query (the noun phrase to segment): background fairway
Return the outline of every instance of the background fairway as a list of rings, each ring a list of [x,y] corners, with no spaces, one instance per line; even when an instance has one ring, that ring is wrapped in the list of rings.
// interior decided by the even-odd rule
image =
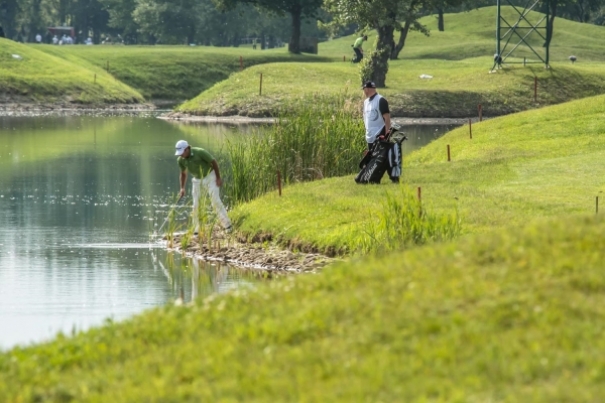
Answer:
[[[85,63],[75,64],[40,51],[41,47],[28,46],[0,38],[0,93],[5,102],[41,102],[58,106],[71,103],[86,104],[136,103],[143,102],[143,98],[137,91],[115,79],[103,71]],[[17,54],[20,59],[12,56]]]
[[[458,60],[477,57],[493,56],[496,48],[496,7],[485,7],[475,10],[452,14],[445,14],[445,32],[440,32],[437,28],[437,19],[435,15],[424,17],[419,21],[430,29],[430,37],[417,32],[410,32],[399,59],[437,59]],[[570,55],[576,55],[580,64],[589,61],[605,61],[605,44],[602,39],[605,35],[605,27],[589,24],[584,24],[556,17],[554,24],[554,34],[550,48],[550,60],[557,62],[567,62]],[[345,54],[348,59],[352,52],[351,46],[357,35],[353,35],[319,43],[319,55],[326,57],[332,56],[340,61]],[[511,23],[516,22],[518,15],[512,8],[502,6],[502,15]],[[522,45],[514,54],[519,57],[537,58]],[[365,50],[373,48],[375,40],[375,31],[369,31],[368,40],[363,46]],[[537,22],[544,15],[536,12],[532,12],[527,15],[528,21]],[[537,38],[532,41],[538,52],[542,52],[541,46],[544,42]],[[493,60],[484,64],[485,69],[492,68]]]
[[[217,83],[228,78],[233,73],[240,70],[240,55],[246,68],[258,64],[273,62],[301,62],[322,60],[315,56],[289,54],[285,49],[257,50],[246,48],[171,46],[58,46],[46,45],[40,48],[46,52],[77,63],[87,62],[104,69],[109,65],[110,73],[118,79],[138,90],[149,100],[182,101],[193,97]]]
[[[444,33],[437,30],[435,16],[424,17],[421,21],[429,27],[431,35],[427,37],[417,32],[411,32],[399,60],[390,61],[386,88],[379,91],[388,97],[394,116],[427,117],[472,117],[477,115],[477,105],[481,103],[485,115],[496,116],[605,93],[605,69],[602,63],[605,59],[605,46],[600,39],[605,36],[605,27],[579,23],[558,18],[555,23],[555,34],[551,47],[551,70],[545,70],[541,64],[520,65],[512,64],[494,74],[487,74],[493,63],[496,7],[487,7],[467,12],[445,15],[446,29]],[[333,63],[315,63],[302,66],[273,63],[256,67],[234,75],[178,108],[182,112],[201,115],[232,115],[265,116],[278,114],[279,108],[294,109],[302,102],[310,103],[317,94],[350,93],[351,102],[360,103],[362,98],[358,66],[349,63],[351,50],[350,46],[356,35],[320,43],[319,56],[332,57]],[[536,59],[529,50],[521,46],[510,61],[520,62],[525,57]],[[371,31],[364,47],[368,52],[374,47],[375,32]],[[515,12],[511,7],[503,7],[503,14],[512,22]],[[534,103],[534,77],[538,77],[538,99]],[[259,96],[259,74],[263,72],[263,95]],[[542,17],[540,13],[530,13],[527,18],[533,21]],[[567,59],[572,54],[579,58],[573,66]],[[537,50],[542,53],[541,40],[534,40]],[[431,75],[433,79],[420,79],[420,75]]]

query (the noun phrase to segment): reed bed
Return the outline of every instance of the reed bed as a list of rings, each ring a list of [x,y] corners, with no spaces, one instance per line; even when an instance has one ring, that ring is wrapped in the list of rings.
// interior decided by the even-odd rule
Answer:
[[[378,251],[395,251],[407,246],[424,244],[434,241],[445,241],[453,239],[460,235],[462,231],[462,220],[457,210],[452,214],[437,214],[427,211],[408,186],[401,184],[396,192],[386,192],[383,201],[373,215],[375,219],[368,225],[367,236],[361,239],[360,249],[367,253]]]
[[[284,113],[274,125],[263,127],[246,136],[243,140],[227,141],[226,146],[227,169],[224,174],[227,178],[226,195],[232,205],[250,201],[278,187],[278,171],[283,185],[351,174],[358,170],[358,163],[365,144],[363,140],[363,126],[360,118],[355,115],[356,106],[348,102],[346,94],[342,94],[337,97],[323,98],[317,96],[317,102],[305,105],[299,113]]]

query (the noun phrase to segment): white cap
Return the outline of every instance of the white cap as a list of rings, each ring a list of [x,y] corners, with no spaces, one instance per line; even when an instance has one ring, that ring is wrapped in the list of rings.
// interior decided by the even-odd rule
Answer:
[[[175,149],[176,147],[176,151],[175,155],[178,156],[182,155],[186,148],[190,146],[189,145],[187,141],[183,140],[179,140],[176,144]]]

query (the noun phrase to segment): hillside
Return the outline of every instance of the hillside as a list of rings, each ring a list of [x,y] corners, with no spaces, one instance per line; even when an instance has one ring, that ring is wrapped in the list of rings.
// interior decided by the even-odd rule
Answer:
[[[84,65],[72,63],[40,51],[38,47],[28,46],[8,40],[0,38],[0,99],[2,103],[41,104],[52,107],[83,105],[129,104],[144,102],[143,98],[137,91],[118,81],[101,70]]]
[[[81,46],[57,46],[47,45],[40,48],[45,52],[78,63],[89,63],[105,70],[109,67],[109,73],[117,79],[140,91],[147,100],[183,101],[193,97],[217,83],[226,79],[233,73],[240,70],[240,55],[245,68],[258,64],[274,62],[295,62],[322,61],[320,57],[309,55],[291,55],[285,49],[257,50],[246,48],[231,48],[199,46],[195,47],[181,46],[121,46],[117,45]]]

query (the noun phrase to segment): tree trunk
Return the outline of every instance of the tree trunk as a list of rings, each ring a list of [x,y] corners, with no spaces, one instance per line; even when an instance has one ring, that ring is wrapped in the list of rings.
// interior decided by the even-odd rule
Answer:
[[[547,28],[546,37],[546,41],[544,45],[545,47],[549,46],[552,39],[553,32],[554,22],[556,16],[557,6],[557,1],[555,0],[551,0],[550,3],[550,15]]]
[[[391,60],[395,60],[398,58],[399,54],[403,48],[404,47],[411,24],[411,23],[412,22],[406,21],[404,25],[400,31],[400,36],[397,45],[394,45],[390,54],[390,58]],[[393,45],[394,43],[394,38],[393,40]]]
[[[300,52],[300,45],[301,27],[301,23],[302,7],[298,4],[294,4],[290,12],[292,19],[292,28],[291,37],[288,48],[289,52],[297,54],[301,53]]]
[[[440,32],[444,32],[444,14],[443,7],[442,9],[441,7],[437,9],[438,13],[438,29]]]
[[[388,71],[388,60],[394,46],[394,26],[386,25],[387,26],[378,27],[377,30],[378,35],[377,40],[376,49],[372,54],[369,63],[370,79],[375,82],[377,87],[382,88],[386,86],[386,75]]]

